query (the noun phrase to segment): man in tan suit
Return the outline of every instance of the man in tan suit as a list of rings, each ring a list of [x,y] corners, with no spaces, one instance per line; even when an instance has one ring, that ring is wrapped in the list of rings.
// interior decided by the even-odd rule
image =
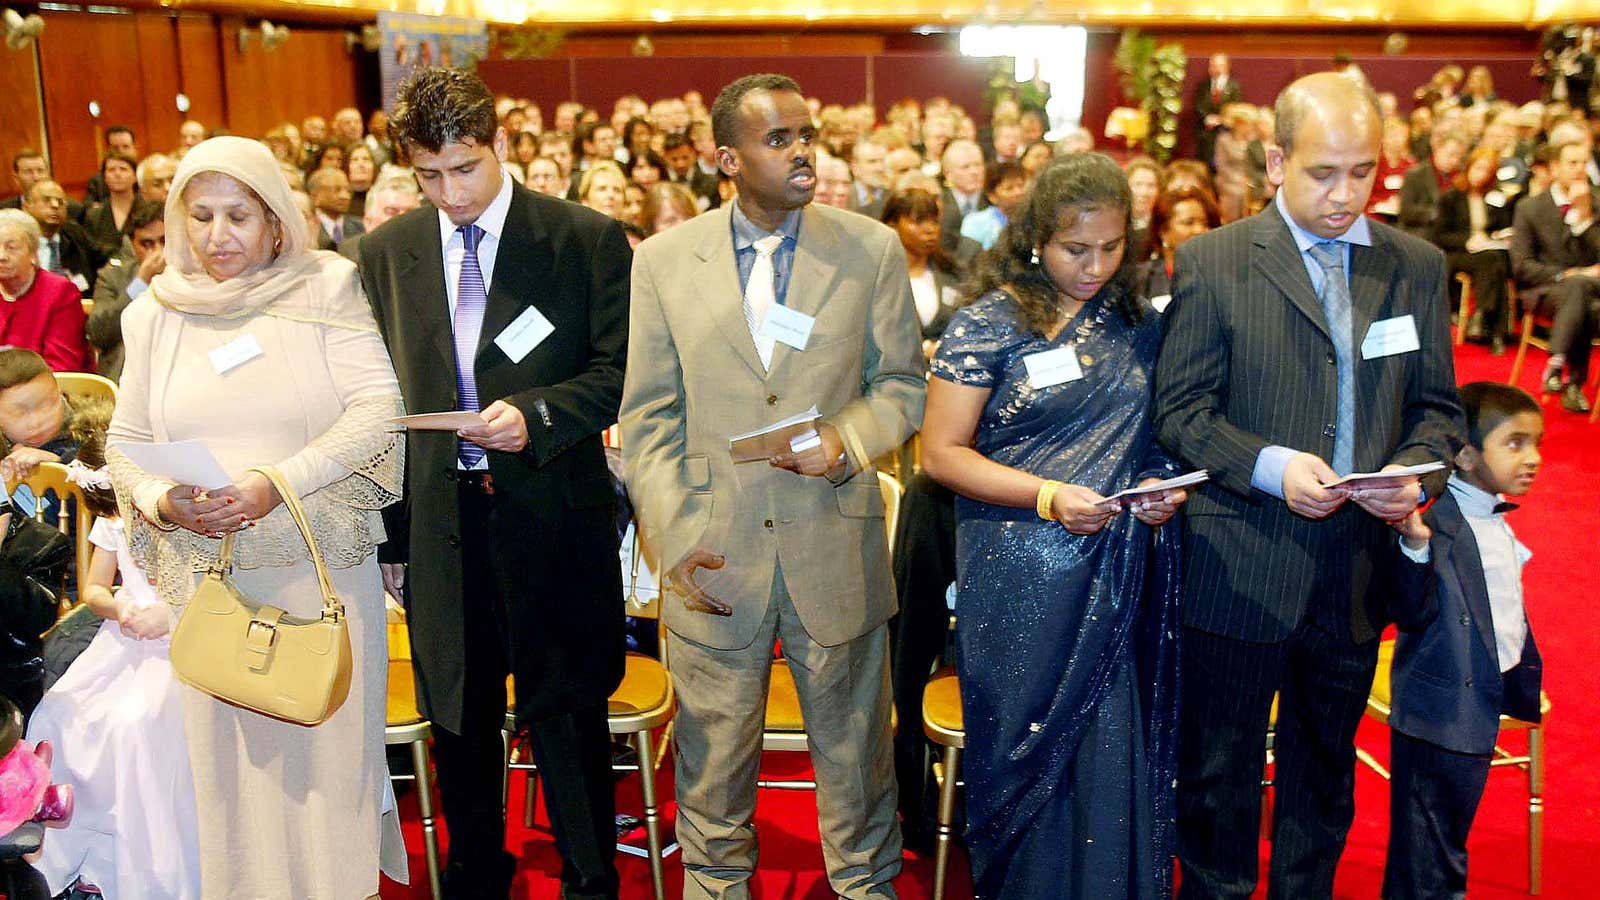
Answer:
[[[923,358],[903,251],[893,231],[865,217],[814,204],[813,125],[798,85],[782,75],[742,77],[725,88],[711,110],[719,165],[738,186],[738,199],[641,244],[634,260],[629,355],[620,423],[628,481],[646,544],[667,571],[664,616],[670,635],[670,665],[680,705],[676,729],[678,836],[684,852],[686,897],[746,898],[757,857],[753,817],[763,721],[774,645],[780,640],[796,683],[817,776],[820,832],[831,888],[844,898],[891,897],[901,854],[892,772],[886,623],[895,608],[880,492],[870,460],[897,447],[919,427],[924,398]],[[815,439],[763,462],[733,463],[728,440],[814,406],[822,413]]]

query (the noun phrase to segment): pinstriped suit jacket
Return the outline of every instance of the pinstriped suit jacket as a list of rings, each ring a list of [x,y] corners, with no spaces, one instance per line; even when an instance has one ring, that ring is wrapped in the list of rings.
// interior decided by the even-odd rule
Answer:
[[[1285,639],[1303,619],[1314,596],[1337,606],[1314,611],[1349,624],[1353,640],[1370,640],[1388,623],[1385,578],[1374,579],[1374,568],[1393,531],[1350,502],[1324,521],[1295,516],[1282,501],[1250,487],[1257,455],[1267,445],[1281,445],[1332,459],[1338,376],[1324,315],[1293,237],[1275,205],[1260,214],[1186,242],[1178,251],[1168,333],[1158,365],[1156,403],[1158,435],[1163,444],[1190,467],[1209,469],[1212,481],[1185,504],[1188,533],[1184,621],[1188,626],[1241,640],[1271,642]],[[1354,461],[1357,471],[1373,471],[1387,464],[1453,460],[1464,430],[1457,398],[1449,337],[1444,261],[1439,249],[1395,229],[1372,221],[1372,247],[1352,246],[1350,268],[1357,391]],[[1413,315],[1421,346],[1417,351],[1363,361],[1359,348],[1372,322]],[[1444,490],[1441,472],[1423,483],[1432,497]]]

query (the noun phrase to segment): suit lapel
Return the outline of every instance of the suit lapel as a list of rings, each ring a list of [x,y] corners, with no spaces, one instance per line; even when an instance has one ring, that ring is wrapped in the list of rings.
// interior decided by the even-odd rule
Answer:
[[[739,357],[763,381],[767,374],[761,364],[743,313],[743,299],[733,245],[731,226],[731,203],[704,215],[709,218],[705,234],[694,252],[701,270],[693,283],[701,287],[695,292],[709,307],[710,318]]]
[[[1270,205],[1251,220],[1252,239],[1257,251],[1253,256],[1253,266],[1284,295],[1325,336],[1329,335],[1326,319],[1315,293],[1300,252],[1289,229],[1274,205]]]
[[[416,233],[403,243],[404,253],[395,271],[395,288],[397,295],[409,299],[402,304],[421,326],[424,337],[439,357],[454,362],[453,328],[450,319],[442,248],[438,227],[438,213],[431,207],[426,207],[428,214],[417,217]]]
[[[832,283],[837,274],[836,262],[839,257],[839,237],[833,225],[810,205],[803,209],[796,250],[784,304],[788,308],[815,318],[832,294]],[[775,348],[771,369],[775,372],[792,357],[802,352],[779,342]]]
[[[1396,268],[1388,241],[1375,230],[1371,231],[1373,244],[1369,247],[1351,244],[1350,249],[1350,290],[1352,302],[1352,338],[1355,355],[1359,356],[1360,347],[1370,326],[1384,306]]]
[[[485,352],[497,336],[529,306],[536,306],[537,295],[530,292],[530,288],[540,284],[553,275],[553,252],[543,228],[533,215],[528,198],[523,193],[526,189],[513,184],[510,204],[500,239],[477,350],[477,359],[480,364]]]
[[[1436,543],[1440,549],[1438,572],[1459,572],[1463,577],[1459,585],[1480,639],[1493,660],[1498,660],[1498,651],[1493,628],[1492,613],[1484,575],[1481,565],[1481,554],[1470,526],[1466,521],[1454,497],[1448,490],[1435,504],[1434,517],[1436,529]]]

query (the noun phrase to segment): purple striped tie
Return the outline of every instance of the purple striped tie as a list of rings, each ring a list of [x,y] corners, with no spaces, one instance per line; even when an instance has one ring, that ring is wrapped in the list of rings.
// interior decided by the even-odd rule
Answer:
[[[461,234],[465,250],[461,265],[454,321],[454,336],[459,410],[477,412],[480,408],[475,378],[474,362],[486,306],[486,287],[476,252],[484,231],[474,224],[457,228]],[[466,440],[459,440],[458,459],[465,468],[472,468],[482,461],[485,455],[483,447]]]

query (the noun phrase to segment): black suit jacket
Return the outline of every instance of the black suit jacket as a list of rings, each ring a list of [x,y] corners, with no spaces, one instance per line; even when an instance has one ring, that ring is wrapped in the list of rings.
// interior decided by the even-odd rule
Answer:
[[[1588,266],[1600,261],[1600,228],[1592,225],[1581,236],[1573,235],[1560,210],[1549,193],[1545,192],[1520,202],[1514,211],[1511,255],[1514,275],[1522,291],[1521,298],[1525,307],[1539,299],[1550,285],[1568,268]]]
[[[1337,368],[1322,309],[1288,225],[1273,204],[1259,214],[1184,242],[1177,252],[1173,301],[1166,314],[1168,329],[1158,367],[1155,403],[1159,440],[1191,469],[1209,469],[1211,482],[1186,503],[1186,595],[1183,612],[1186,625],[1239,640],[1270,642],[1284,640],[1301,623],[1314,596],[1333,596],[1341,608],[1319,612],[1348,623],[1352,640],[1375,638],[1387,621],[1388,600],[1373,568],[1395,533],[1385,524],[1348,502],[1324,521],[1298,517],[1281,500],[1253,488],[1250,481],[1260,451],[1273,444],[1332,458],[1337,404]],[[1456,394],[1448,326],[1444,259],[1436,248],[1380,223],[1371,222],[1372,247],[1351,247],[1350,280],[1356,375],[1355,470],[1371,472],[1389,463],[1411,464],[1454,459],[1464,428]],[[1418,351],[1362,360],[1358,349],[1372,322],[1412,315],[1420,343]],[[1423,482],[1431,497],[1444,488],[1442,475]]]
[[[353,237],[363,234],[365,230],[363,221],[358,217],[346,214],[342,218],[342,241],[337,245],[324,226],[319,224],[318,235],[318,250],[337,251],[343,242],[347,242]]]
[[[1467,242],[1472,232],[1469,195],[1461,190],[1452,188],[1439,198],[1438,215],[1434,229],[1433,242],[1447,252],[1465,252]],[[1502,205],[1498,206],[1485,202],[1485,233],[1490,235],[1513,226],[1514,208],[1513,197],[1502,195]]]
[[[108,261],[115,249],[103,244],[82,225],[70,220],[63,224],[59,232],[61,252],[60,265],[71,275],[81,275],[85,286],[81,291],[84,296],[90,296],[99,271]]]
[[[1502,713],[1530,722],[1539,722],[1542,661],[1530,629],[1519,664],[1501,676],[1493,617],[1479,548],[1454,496],[1448,491],[1423,516],[1432,531],[1430,564],[1402,563],[1409,572],[1402,579],[1433,618],[1420,628],[1407,628],[1403,621],[1391,666],[1391,727],[1400,732],[1459,753],[1486,754],[1493,752]]]
[[[1408,233],[1425,240],[1432,241],[1437,217],[1440,192],[1435,168],[1431,162],[1422,162],[1405,175],[1399,195],[1399,226]]]
[[[537,719],[604,701],[620,681],[623,666],[622,599],[614,496],[599,434],[618,419],[625,355],[631,251],[619,225],[599,213],[515,186],[495,263],[474,371],[481,406],[503,399],[523,413],[530,441],[522,453],[487,453],[494,484],[493,556],[507,609],[507,641],[520,716]],[[459,731],[464,647],[455,434],[449,432],[410,431],[407,437],[407,486],[404,500],[386,512],[389,541],[379,551],[384,562],[410,561],[407,591],[420,700],[429,719]],[[360,246],[361,278],[395,366],[409,413],[456,410],[455,358],[437,211],[426,204],[365,235]],[[493,341],[530,306],[544,315],[556,330],[515,363]]]

